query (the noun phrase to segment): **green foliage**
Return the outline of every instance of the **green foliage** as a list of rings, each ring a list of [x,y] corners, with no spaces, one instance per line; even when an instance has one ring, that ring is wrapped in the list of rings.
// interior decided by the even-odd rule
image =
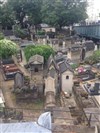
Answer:
[[[16,20],[20,22],[21,26],[23,25],[23,20],[27,14],[29,17],[29,22],[32,24],[36,25],[42,23],[46,23],[56,27],[61,27],[67,25],[68,25],[79,22],[81,20],[85,20],[87,17],[86,10],[87,4],[86,0],[8,0],[1,6],[0,7],[0,20],[3,27],[9,26],[8,27],[13,25],[14,24],[14,20]]]
[[[0,40],[0,58],[4,58],[3,59],[11,57],[11,56],[17,52],[17,45],[13,42],[9,40],[5,39],[1,39],[3,40]]]
[[[41,30],[38,30],[37,33],[37,35],[45,35],[45,31]]]
[[[58,0],[60,1],[56,0],[44,0],[42,6],[42,18],[43,22],[57,27],[60,27],[75,23],[80,22],[78,21],[86,19],[87,16],[86,11],[87,4],[86,0],[74,0],[76,1],[72,0]]]
[[[37,24],[41,22],[41,12],[40,14],[41,8],[41,1],[43,0],[7,0],[7,5],[11,7],[13,10],[15,14],[16,19],[22,24],[23,23],[23,19],[27,13],[28,17],[29,15],[29,21],[34,24]]]
[[[50,55],[53,54],[54,54],[54,52],[52,48],[50,46],[46,45],[40,45],[36,46],[27,46],[24,50],[24,51],[26,58],[27,62],[31,56],[38,54],[44,57],[45,61],[47,61]]]
[[[21,39],[29,38],[29,35],[27,30],[21,29],[21,27],[17,25],[15,25],[14,28],[14,33],[16,37],[23,38]]]
[[[14,13],[11,7],[9,7],[6,3],[1,6],[0,7],[0,20],[1,24],[4,29],[9,28],[11,28],[14,23],[15,17]]]
[[[100,50],[98,50],[94,52],[93,55],[85,60],[85,63],[92,64],[90,65],[100,62]]]
[[[3,33],[0,32],[0,40],[4,39],[4,37]]]
[[[23,78],[27,81],[30,81],[30,77],[26,76]]]
[[[77,69],[75,68],[79,67],[79,64],[77,64],[73,63],[75,64],[71,64],[72,69]]]

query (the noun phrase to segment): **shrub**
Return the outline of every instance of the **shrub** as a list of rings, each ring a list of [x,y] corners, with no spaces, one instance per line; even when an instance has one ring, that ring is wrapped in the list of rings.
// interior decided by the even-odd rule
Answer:
[[[0,58],[4,58],[3,59],[11,57],[11,56],[17,52],[17,45],[13,42],[9,40],[5,39],[1,39],[3,40],[0,40]]]
[[[92,64],[90,65],[100,62],[100,50],[98,50],[94,52],[93,55],[88,58],[86,58],[85,63]]]
[[[28,29],[21,29],[20,26],[15,25],[14,28],[14,32],[15,36],[21,38],[22,39],[29,38],[29,34],[27,30]]]
[[[44,57],[45,61],[47,61],[50,55],[53,54],[54,56],[54,51],[50,46],[46,45],[40,45],[36,46],[28,46],[24,49],[26,60],[28,61],[31,56],[38,54]]]
[[[71,65],[72,69],[75,69],[79,67],[79,64],[74,64],[76,63],[72,64]]]
[[[0,40],[4,39],[4,37],[3,33],[0,32]]]
[[[45,35],[45,31],[41,30],[38,30],[37,33],[37,35]]]

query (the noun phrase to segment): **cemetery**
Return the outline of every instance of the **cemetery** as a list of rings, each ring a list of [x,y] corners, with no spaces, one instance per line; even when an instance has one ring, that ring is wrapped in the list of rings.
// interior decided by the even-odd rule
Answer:
[[[39,116],[45,112],[50,112],[50,120],[52,117],[52,122],[55,129],[56,129],[58,125],[61,129],[67,129],[70,131],[68,126],[71,126],[72,130],[75,126],[78,132],[78,126],[83,128],[90,129],[92,128],[93,124],[95,125],[99,123],[99,119],[97,119],[97,122],[92,123],[92,115],[94,118],[94,108],[96,113],[98,112],[100,106],[98,100],[100,84],[99,77],[100,65],[100,50],[95,50],[95,42],[92,40],[88,40],[77,35],[73,26],[69,25],[70,21],[72,22],[73,20],[70,14],[66,14],[63,7],[61,8],[64,12],[63,11],[60,19],[57,15],[56,9],[60,12],[58,9],[63,5],[59,2],[55,1],[54,4],[58,8],[53,7],[55,14],[50,10],[46,4],[51,4],[47,2],[43,5],[40,3],[36,4],[36,1],[32,3],[28,1],[26,3],[30,5],[30,11],[28,11],[27,6],[24,2],[24,4],[18,1],[14,7],[9,11],[15,10],[14,13],[16,12],[15,18],[10,19],[11,17],[9,19],[11,25],[6,24],[1,21],[0,36],[0,97],[0,116],[3,122],[8,122],[12,121],[12,123],[16,122],[22,122],[21,125],[23,125],[23,129],[28,127],[27,124],[31,125],[30,121],[36,121]],[[87,82],[95,83],[93,88],[91,88],[92,85],[88,86]],[[9,8],[9,2],[11,5],[14,3],[9,1],[8,6]],[[17,4],[20,8],[16,9]],[[48,12],[45,15],[45,9]],[[37,9],[33,9],[36,5]],[[65,17],[70,16],[70,19]],[[8,124],[8,127],[13,127]],[[75,15],[77,19],[77,14],[75,14]],[[31,12],[33,10],[35,13]],[[39,16],[42,14],[44,16]],[[18,18],[15,20],[16,16]],[[92,111],[87,112],[92,109]],[[19,5],[22,4],[22,7]],[[75,9],[75,13],[77,12]],[[16,11],[19,10],[19,12]]]
[[[66,36],[62,36],[62,39],[58,37],[56,32],[55,32],[56,37],[51,35],[54,34],[51,30],[47,32],[46,33],[47,27],[45,31],[45,36],[40,37],[41,35],[37,36],[36,34],[36,39],[34,39],[35,43],[31,40],[21,38],[17,39],[16,33],[12,33],[15,35],[15,40],[13,36],[13,40],[16,44],[16,51],[10,55],[7,57],[7,61],[1,60],[1,67],[6,78],[7,79],[13,79],[14,81],[14,85],[11,85],[14,87],[11,87],[12,89],[13,94],[16,95],[17,102],[21,100],[22,101],[35,100],[39,98],[43,98],[44,99],[49,93],[50,91],[50,99],[56,96],[57,95],[62,91],[66,92],[71,94],[72,92],[73,83],[74,71],[69,64],[73,64],[75,60],[78,64],[84,57],[86,58],[92,54],[88,54],[87,51],[93,52],[94,46],[95,45],[91,42],[86,41],[83,44],[77,39]],[[86,80],[95,78],[95,74],[94,74],[88,70],[86,72],[79,74],[77,78],[78,78],[84,81]],[[54,90],[51,86],[50,90],[49,88],[45,86],[50,83],[49,78],[52,78],[52,82],[54,83]],[[68,83],[69,81],[69,90],[65,90],[67,84],[68,87]],[[11,55],[14,55],[15,60],[11,59]],[[33,33],[35,29],[31,27],[32,33]],[[64,79],[65,76],[68,81],[67,83]],[[27,77],[25,73],[29,73]],[[11,37],[8,36],[10,40]],[[4,56],[2,52],[2,57]],[[47,82],[46,84],[47,80],[48,78],[48,83]],[[81,52],[85,52],[84,54]],[[85,51],[82,50],[85,49]],[[16,63],[17,61],[18,65]],[[41,37],[41,42],[40,40]]]

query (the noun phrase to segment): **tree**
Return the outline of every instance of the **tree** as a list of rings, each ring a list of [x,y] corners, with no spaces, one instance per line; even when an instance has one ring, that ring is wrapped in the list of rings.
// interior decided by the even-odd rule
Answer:
[[[37,24],[41,22],[41,11],[40,13],[41,9],[41,0],[8,0],[7,3],[9,7],[10,5],[11,9],[12,7],[16,17],[17,18],[15,19],[19,21],[22,26],[23,26],[23,22],[26,15],[28,16],[29,20],[27,20],[31,23],[36,25]]]
[[[15,18],[14,13],[12,9],[13,8],[11,8],[5,3],[1,5],[0,8],[0,22],[4,30],[5,29],[10,28],[11,30],[13,23],[14,25],[14,22]]]
[[[86,0],[43,0],[42,9],[42,18],[43,22],[57,27],[60,27],[68,25],[79,22],[81,20],[87,19],[85,18],[87,17],[86,10],[87,4]]]
[[[45,61],[47,61],[50,55],[55,53],[54,52],[54,51],[50,46],[46,45],[40,45],[36,46],[27,46],[24,50],[25,55],[27,62],[31,56],[38,54],[44,57]]]
[[[86,0],[6,0],[6,2],[2,3],[1,1],[0,6],[0,21],[4,28],[5,27],[10,27],[14,24],[15,20],[21,24],[21,27],[24,27],[25,22],[31,24],[37,25],[41,23],[41,22],[49,24],[56,27],[60,27],[72,24],[81,21],[79,20],[83,20],[87,17],[86,10],[87,4]]]
[[[3,40],[0,40],[0,58],[4,58],[3,59],[11,57],[11,56],[17,52],[17,45],[13,42],[9,40],[5,39],[1,39]]]

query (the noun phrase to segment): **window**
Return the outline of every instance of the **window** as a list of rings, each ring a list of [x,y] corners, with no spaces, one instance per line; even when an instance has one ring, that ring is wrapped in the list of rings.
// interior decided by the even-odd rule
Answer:
[[[38,68],[35,68],[35,72],[38,72]]]
[[[66,76],[66,79],[69,79],[69,76]]]

